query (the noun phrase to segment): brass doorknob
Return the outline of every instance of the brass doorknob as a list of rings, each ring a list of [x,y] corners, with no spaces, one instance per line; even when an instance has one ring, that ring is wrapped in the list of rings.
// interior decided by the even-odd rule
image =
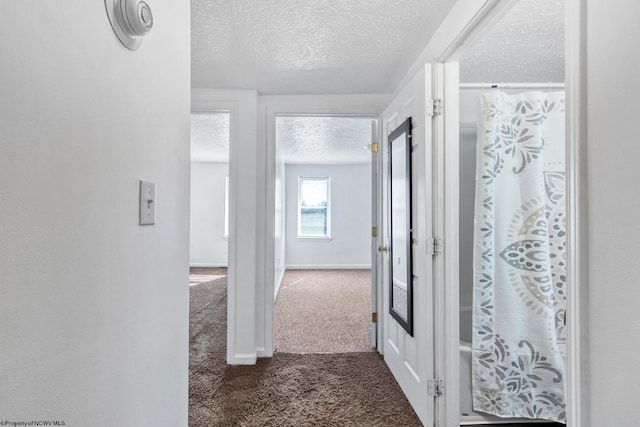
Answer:
[[[388,249],[386,245],[382,245],[378,247],[378,252],[387,252]]]

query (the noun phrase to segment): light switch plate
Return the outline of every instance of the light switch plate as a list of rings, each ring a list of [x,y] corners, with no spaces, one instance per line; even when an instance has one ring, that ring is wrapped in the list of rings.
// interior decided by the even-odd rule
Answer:
[[[155,224],[155,207],[156,203],[155,190],[155,183],[143,181],[141,179],[140,184],[139,216],[139,225],[150,225]]]

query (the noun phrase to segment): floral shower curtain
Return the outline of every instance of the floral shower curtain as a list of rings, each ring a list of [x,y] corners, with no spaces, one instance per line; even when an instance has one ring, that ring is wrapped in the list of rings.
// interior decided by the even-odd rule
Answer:
[[[481,96],[478,132],[474,237],[474,280],[472,365],[474,410],[502,417],[521,417],[566,422],[565,380],[566,350],[565,320],[566,294],[565,277],[566,266],[564,92],[528,92],[514,95],[493,91]]]

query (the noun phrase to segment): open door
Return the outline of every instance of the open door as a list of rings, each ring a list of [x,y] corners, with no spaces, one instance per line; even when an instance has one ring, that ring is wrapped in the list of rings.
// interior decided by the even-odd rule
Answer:
[[[383,218],[382,243],[379,250],[384,265],[380,273],[383,284],[383,311],[381,315],[384,331],[382,344],[385,361],[420,419],[425,426],[433,426],[435,422],[434,403],[439,392],[439,382],[434,379],[434,342],[433,263],[429,244],[432,240],[432,189],[431,185],[432,157],[432,137],[431,120],[427,115],[427,102],[431,97],[431,65],[425,65],[395,98],[383,114],[382,126],[383,136],[381,152],[383,157]],[[391,194],[393,188],[406,187],[404,200],[410,212],[399,212],[396,206],[398,198]],[[403,155],[409,163],[408,172],[403,179],[397,162]],[[393,284],[404,281],[408,288],[407,292],[410,298],[402,298],[401,288]],[[397,269],[407,268],[403,276],[394,275],[392,265]],[[406,127],[408,122],[411,132],[396,131],[402,124]],[[403,221],[393,221],[394,214],[406,216]],[[390,146],[390,141],[406,141],[404,148],[394,142]],[[407,236],[398,235],[407,230]]]

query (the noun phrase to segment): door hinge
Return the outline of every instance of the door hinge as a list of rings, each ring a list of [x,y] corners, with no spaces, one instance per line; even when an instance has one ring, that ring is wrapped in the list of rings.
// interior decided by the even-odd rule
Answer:
[[[442,397],[445,393],[445,384],[444,380],[437,378],[429,379],[427,383],[428,389],[428,396],[433,397]]]
[[[430,117],[436,117],[442,115],[443,109],[443,103],[441,99],[431,99],[427,101],[426,110],[426,115]]]
[[[372,227],[372,237],[378,237],[378,228],[376,227]]]
[[[372,152],[374,153],[378,153],[379,149],[379,145],[378,142],[374,142],[372,145]]]
[[[378,321],[378,314],[379,313],[375,312],[373,313],[372,314],[372,323],[377,323]]]
[[[442,247],[442,239],[432,237],[427,239],[427,254],[432,255],[438,255],[441,253]]]

